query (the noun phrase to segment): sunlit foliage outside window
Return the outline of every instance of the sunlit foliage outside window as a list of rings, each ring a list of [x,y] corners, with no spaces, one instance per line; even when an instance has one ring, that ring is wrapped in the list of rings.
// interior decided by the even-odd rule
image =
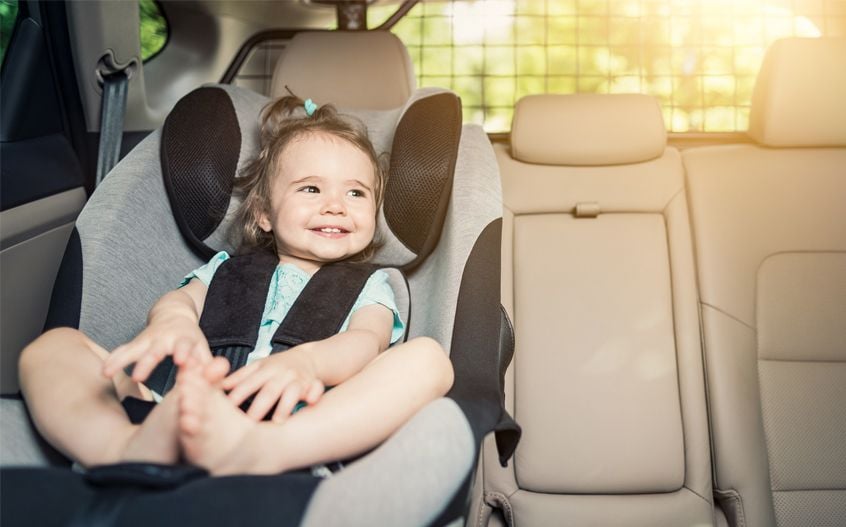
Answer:
[[[481,123],[489,133],[509,131],[514,103],[524,95],[544,93],[647,93],[659,98],[669,132],[729,132],[746,130],[754,80],[768,45],[778,38],[790,36],[818,37],[846,24],[844,2],[837,0],[479,0],[475,1],[425,1],[416,6],[391,29],[409,49],[420,86],[437,86],[452,89],[462,97],[465,122]],[[375,27],[394,10],[395,6],[369,8],[369,27]]]
[[[168,32],[166,21],[158,5],[155,0],[139,0],[140,18],[140,36],[142,60],[145,61],[157,54],[166,44]]]
[[[18,4],[17,0],[0,0],[0,64],[2,64],[11,35],[12,34],[18,10]]]

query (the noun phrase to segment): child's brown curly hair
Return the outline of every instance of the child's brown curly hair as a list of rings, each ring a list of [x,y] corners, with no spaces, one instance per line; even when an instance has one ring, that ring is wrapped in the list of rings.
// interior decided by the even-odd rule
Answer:
[[[298,138],[312,134],[327,134],[348,142],[365,154],[374,166],[374,197],[377,212],[382,204],[385,182],[385,164],[375,151],[363,124],[347,116],[340,116],[333,105],[324,105],[315,109],[310,117],[306,114],[303,100],[295,96],[284,96],[268,104],[262,111],[259,152],[243,169],[242,176],[236,179],[235,187],[244,198],[238,210],[233,225],[236,234],[240,236],[240,253],[258,250],[268,250],[276,254],[276,248],[273,234],[262,230],[258,224],[261,215],[270,213],[270,197],[273,178],[277,173],[280,159],[284,154],[286,146]],[[367,261],[381,244],[376,235],[367,248],[347,260],[358,262]]]

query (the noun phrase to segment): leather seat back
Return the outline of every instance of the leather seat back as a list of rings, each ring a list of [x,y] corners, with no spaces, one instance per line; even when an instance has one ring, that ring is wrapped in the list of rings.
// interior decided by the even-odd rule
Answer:
[[[680,153],[666,146],[666,134],[659,106],[653,98],[640,95],[545,95],[526,97],[516,105],[510,146],[495,145],[503,183],[504,204],[503,267],[503,302],[514,323],[515,355],[506,382],[506,399],[524,433],[511,467],[500,467],[489,444],[484,455],[481,515],[488,515],[491,505],[502,508],[508,521],[520,527],[561,523],[604,525],[708,525],[712,524],[711,478],[694,266]]]
[[[846,254],[846,39],[790,39],[776,42],[768,52],[757,82],[750,115],[750,134],[757,144],[696,148],[684,152],[698,266],[717,495],[732,525],[769,526],[846,525]]]

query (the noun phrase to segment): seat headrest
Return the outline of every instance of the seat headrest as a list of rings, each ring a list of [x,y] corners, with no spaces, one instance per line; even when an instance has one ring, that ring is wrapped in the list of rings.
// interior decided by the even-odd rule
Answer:
[[[511,134],[511,156],[520,161],[537,164],[591,166],[636,163],[660,157],[666,148],[666,131],[658,101],[652,97],[638,94],[619,94],[599,95],[589,94],[557,95],[548,94],[527,96],[519,100],[514,111]]]
[[[287,95],[286,84],[298,97],[313,99],[317,104],[332,103],[341,108],[350,108],[384,110],[396,108],[405,104],[415,89],[416,83],[412,64],[405,45],[394,35],[387,31],[324,31],[320,32],[304,32],[296,34],[287,45],[276,66],[272,79],[270,98]]]
[[[766,146],[779,147],[846,146],[846,57],[846,38],[789,38],[776,41],[768,50],[757,79],[751,104],[749,134],[756,142]]]

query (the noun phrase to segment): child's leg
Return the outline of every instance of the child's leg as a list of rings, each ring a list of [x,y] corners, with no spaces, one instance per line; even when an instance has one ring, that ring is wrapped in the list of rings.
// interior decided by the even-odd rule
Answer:
[[[186,371],[177,382],[177,389],[180,393],[180,424],[182,447],[187,458],[217,474],[252,473],[275,473],[354,456],[377,446],[401,426],[422,407],[446,393],[452,385],[453,374],[450,362],[440,345],[428,338],[418,338],[386,351],[356,375],[325,394],[315,406],[301,410],[281,425],[270,422],[255,423],[230,404],[222,392],[205,381],[199,371]]]
[[[149,390],[120,372],[111,380],[102,375],[102,364],[109,353],[78,331],[66,327],[48,331],[22,351],[19,366],[21,387],[30,413],[39,431],[46,440],[67,456],[87,466],[133,460],[166,463],[176,462],[179,455],[176,424],[177,416],[176,398],[168,396],[149,415],[142,425],[134,425],[130,423],[120,402],[126,395],[150,400]]]

